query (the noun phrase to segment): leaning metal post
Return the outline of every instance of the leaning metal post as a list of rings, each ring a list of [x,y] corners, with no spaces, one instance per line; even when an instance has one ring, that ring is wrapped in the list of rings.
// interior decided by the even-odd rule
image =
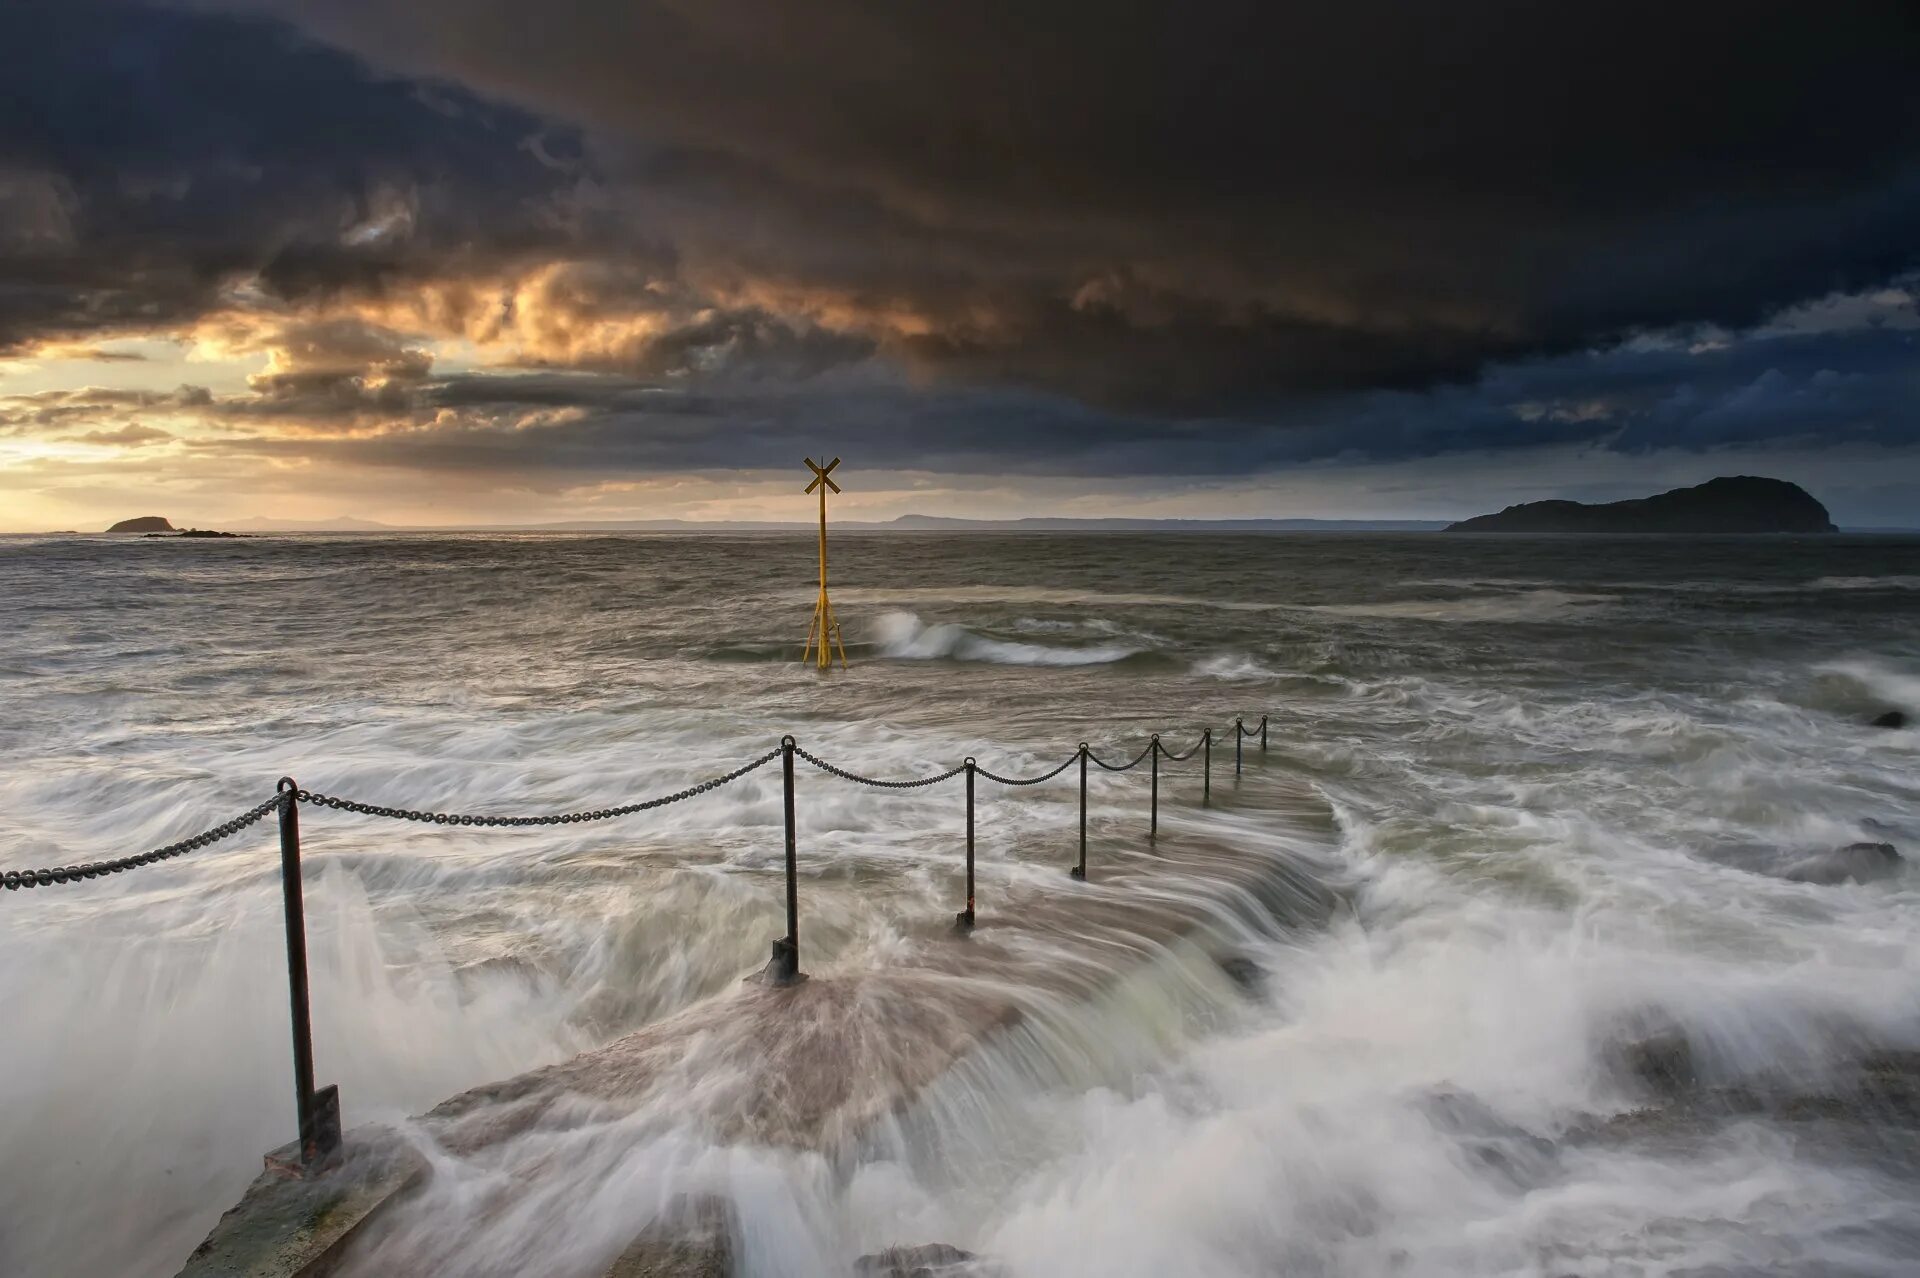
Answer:
[[[1149,752],[1151,756],[1151,793],[1150,840],[1157,837],[1157,813],[1158,807],[1160,739],[1158,734],[1154,734],[1151,740]]]
[[[956,916],[956,926],[963,931],[972,929],[975,922],[975,784],[976,760],[970,756],[965,761],[966,815],[966,909]]]
[[[1203,731],[1203,803],[1210,803],[1211,781],[1211,728]]]
[[[1242,764],[1242,748],[1245,731],[1242,719],[1236,717],[1235,724],[1235,772],[1236,778],[1241,774]]]
[[[1268,747],[1268,716],[1263,714],[1260,721],[1260,747],[1263,753],[1267,751]]]
[[[798,961],[798,914],[794,760],[796,741],[789,734],[781,740],[784,794],[786,895],[787,935],[773,942],[771,958],[762,976],[770,984],[789,984],[801,978]]]
[[[315,1168],[337,1155],[342,1140],[337,1085],[315,1091],[298,815],[298,786],[290,777],[282,777],[278,783],[280,844],[300,1158],[303,1168]]]
[[[1078,748],[1080,791],[1079,836],[1079,859],[1077,864],[1069,869],[1071,877],[1084,881],[1086,877],[1087,834],[1087,768],[1089,749],[1087,742],[1081,742]]]

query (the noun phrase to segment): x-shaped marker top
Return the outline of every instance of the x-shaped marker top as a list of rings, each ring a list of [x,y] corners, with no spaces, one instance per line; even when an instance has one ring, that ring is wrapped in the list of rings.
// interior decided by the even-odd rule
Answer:
[[[837,457],[823,467],[817,464],[810,458],[805,459],[806,464],[813,472],[815,477],[805,489],[805,493],[812,494],[823,482],[828,489],[837,494],[842,491],[839,486],[831,477],[831,473],[840,463],[841,459]]]

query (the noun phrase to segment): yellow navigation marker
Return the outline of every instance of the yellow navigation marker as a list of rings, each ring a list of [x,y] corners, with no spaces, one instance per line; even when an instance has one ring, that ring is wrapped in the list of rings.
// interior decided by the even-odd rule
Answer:
[[[830,645],[838,649],[842,667],[846,667],[846,658],[840,635],[840,629],[829,599],[827,585],[826,501],[828,489],[837,494],[842,490],[830,475],[842,460],[837,457],[822,467],[809,458],[804,460],[815,476],[804,491],[810,494],[818,490],[820,498],[819,545],[820,590],[803,657],[803,664],[818,649],[818,668],[825,669],[831,665]]]

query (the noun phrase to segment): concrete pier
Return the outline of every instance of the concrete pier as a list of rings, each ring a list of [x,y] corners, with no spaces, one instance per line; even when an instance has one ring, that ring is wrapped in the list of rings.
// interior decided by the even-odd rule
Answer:
[[[841,973],[826,969],[785,987],[747,982],[578,1057],[455,1096],[419,1118],[419,1135],[455,1158],[484,1159],[525,1134],[616,1121],[650,1105],[670,1103],[676,1116],[704,1129],[715,1143],[797,1149],[845,1160],[887,1117],[901,1113],[959,1060],[1020,1020],[1034,997],[1087,1001],[1187,938],[1202,939],[1221,909],[1255,910],[1288,923],[1312,926],[1337,902],[1298,862],[1163,834],[1156,847],[1102,855],[1090,882],[1016,888],[990,903],[972,933],[956,933],[930,920],[922,943],[892,968]],[[188,1262],[180,1277],[325,1275],[349,1257],[374,1217],[399,1212],[425,1180],[423,1160],[398,1154],[399,1138],[359,1129],[349,1135],[350,1150],[365,1151],[336,1172],[310,1183],[262,1177]],[[721,1245],[691,1248],[688,1239],[726,1237],[708,1207],[677,1232],[651,1225],[613,1265],[610,1275],[706,1273]],[[1283,792],[1270,816],[1280,830],[1327,830],[1325,805],[1303,788]],[[1223,982],[1239,981],[1232,954],[1218,954]]]

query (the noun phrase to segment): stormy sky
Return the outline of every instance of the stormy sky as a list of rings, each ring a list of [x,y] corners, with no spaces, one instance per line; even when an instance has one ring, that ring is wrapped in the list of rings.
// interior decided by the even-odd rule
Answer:
[[[1738,472],[1802,481],[1847,525],[1920,525],[1920,5],[1881,3],[1210,2],[591,0],[202,0],[196,3],[12,0],[0,7],[0,530],[87,527],[135,513],[210,524],[252,515],[445,523],[629,517],[804,518],[802,454],[844,455],[845,514],[1451,517],[1545,495],[1607,499]]]

